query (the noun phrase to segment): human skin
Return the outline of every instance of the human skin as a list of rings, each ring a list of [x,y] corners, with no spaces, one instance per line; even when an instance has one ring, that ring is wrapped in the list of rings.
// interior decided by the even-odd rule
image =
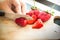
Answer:
[[[5,0],[1,2],[0,3],[0,10],[4,10],[6,12],[12,13],[25,14],[25,9],[26,7],[24,2],[21,1],[23,0]]]

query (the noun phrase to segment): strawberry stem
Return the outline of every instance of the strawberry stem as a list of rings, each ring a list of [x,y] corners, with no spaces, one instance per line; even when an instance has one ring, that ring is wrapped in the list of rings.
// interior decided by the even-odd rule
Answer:
[[[52,16],[54,16],[54,12],[53,9],[55,6],[55,4],[53,5],[51,10],[46,10],[46,12],[51,13]]]
[[[54,12],[53,9],[55,7],[55,3],[52,7],[52,9],[49,11],[51,11],[51,15],[54,16]]]
[[[31,8],[33,10],[38,9],[35,4],[36,4],[35,1],[36,0],[33,0],[34,4]]]

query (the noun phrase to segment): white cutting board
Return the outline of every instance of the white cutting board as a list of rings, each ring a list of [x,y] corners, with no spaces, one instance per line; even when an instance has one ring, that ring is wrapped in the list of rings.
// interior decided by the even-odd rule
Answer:
[[[20,34],[20,38],[26,40],[24,39],[29,40],[33,40],[33,39],[37,40],[40,39],[38,40],[42,39],[46,40],[44,39],[60,39],[60,26],[58,26],[58,25],[54,23],[53,19],[55,18],[53,17],[57,15],[59,15],[60,17],[60,12],[57,11],[53,9],[55,13],[54,16],[53,16],[45,23],[44,22],[44,26],[42,28],[38,29],[32,29],[32,25],[26,25],[28,26],[19,30],[21,30],[20,33],[17,34],[18,36]],[[36,5],[43,10],[47,10],[48,8],[48,10],[52,9],[42,4],[36,2]],[[25,2],[31,5],[33,5],[33,2],[27,1]]]
[[[53,23],[53,16],[50,20],[43,24],[45,25],[41,28],[39,29],[32,29],[32,25],[27,25],[27,27],[20,29],[22,31],[18,31],[18,34],[17,35],[21,34],[20,35],[20,37],[18,38],[22,39],[26,40],[24,39],[28,40],[27,39],[33,40],[31,39],[59,39],[60,37],[60,26],[57,25]],[[21,33],[19,33],[19,32],[20,32]]]

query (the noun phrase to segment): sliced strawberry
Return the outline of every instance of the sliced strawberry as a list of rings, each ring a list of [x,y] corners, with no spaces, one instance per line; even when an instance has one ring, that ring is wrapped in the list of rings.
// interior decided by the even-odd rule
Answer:
[[[51,15],[50,13],[43,11],[39,13],[38,18],[42,20],[44,22],[48,21],[50,19]]]
[[[33,24],[32,28],[34,29],[38,29],[42,27],[43,27],[43,23],[42,23],[41,19],[39,19]]]
[[[23,17],[19,17],[21,18],[18,18],[15,20],[16,24],[17,24],[23,27],[27,25],[27,20]]]
[[[32,18],[32,20],[27,20],[28,24],[33,24],[37,19],[38,18],[34,15],[32,15],[33,20]]]

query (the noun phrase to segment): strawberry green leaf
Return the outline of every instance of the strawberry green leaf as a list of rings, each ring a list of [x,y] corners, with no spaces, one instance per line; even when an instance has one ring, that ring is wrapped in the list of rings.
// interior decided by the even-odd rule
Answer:
[[[51,15],[54,16],[54,11],[52,11]]]
[[[51,10],[47,10],[46,11],[46,12],[50,13],[53,17],[55,12]]]

